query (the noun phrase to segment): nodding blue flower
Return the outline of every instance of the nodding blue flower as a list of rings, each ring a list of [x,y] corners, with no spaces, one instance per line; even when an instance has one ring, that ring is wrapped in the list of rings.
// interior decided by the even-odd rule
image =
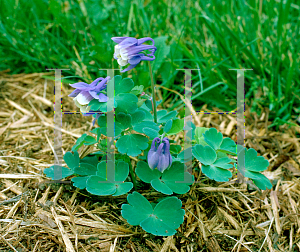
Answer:
[[[114,57],[118,62],[119,66],[125,66],[130,63],[130,66],[120,72],[125,72],[130,70],[137,66],[142,60],[145,61],[153,61],[155,58],[154,54],[157,49],[154,45],[155,44],[153,39],[149,37],[138,39],[131,37],[113,37],[112,40],[117,43],[119,43],[115,46],[115,50]],[[152,41],[152,45],[144,45],[143,43],[147,41]],[[148,54],[141,52],[145,50],[151,51],[150,52],[149,54]]]
[[[148,158],[148,164],[151,169],[155,169],[156,168],[161,172],[162,172],[169,167],[172,163],[172,158],[170,154],[170,147],[169,140],[167,137],[163,138],[162,143],[159,137],[157,137],[153,139],[150,150],[149,149],[147,160]]]
[[[79,82],[74,84],[70,84],[71,87],[76,88],[69,96],[70,97],[76,97],[72,100],[74,101],[76,106],[81,109],[79,110],[84,113],[85,113],[89,112],[90,108],[88,105],[91,100],[96,99],[100,102],[107,102],[108,98],[104,92],[106,88],[107,84],[107,83],[110,79],[110,77],[103,78],[101,77],[95,80],[90,84],[85,83],[83,82]]]

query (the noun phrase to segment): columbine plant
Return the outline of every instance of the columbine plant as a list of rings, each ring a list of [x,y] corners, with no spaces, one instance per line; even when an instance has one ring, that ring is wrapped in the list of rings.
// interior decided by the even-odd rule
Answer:
[[[185,164],[187,151],[168,138],[173,135],[178,134],[184,130],[183,119],[178,119],[176,111],[157,110],[155,93],[150,61],[155,59],[154,54],[156,50],[153,39],[149,38],[138,39],[126,37],[112,38],[116,43],[114,56],[121,66],[130,65],[125,71],[132,69],[143,60],[149,61],[152,91],[152,97],[146,95],[142,86],[135,86],[131,78],[122,79],[118,74],[112,79],[100,77],[90,84],[81,82],[70,85],[76,89],[68,96],[75,97],[74,102],[82,112],[102,111],[107,113],[107,103],[106,86],[114,84],[115,89],[114,106],[115,110],[114,139],[117,151],[115,155],[115,172],[114,181],[108,178],[109,160],[107,153],[107,114],[94,114],[98,124],[91,132],[94,136],[85,133],[78,139],[72,148],[72,152],[68,152],[63,156],[68,167],[62,167],[61,179],[72,176],[71,180],[74,186],[86,190],[92,194],[101,196],[106,195],[118,196],[129,193],[134,187],[133,192],[127,196],[128,204],[123,204],[121,214],[131,225],[139,225],[146,231],[155,235],[164,236],[174,235],[178,227],[183,223],[185,211],[182,207],[182,202],[175,195],[187,193],[194,181],[194,176],[188,172]],[[229,138],[223,138],[223,135],[214,128],[195,127],[192,122],[189,126],[192,131],[192,147],[189,151],[195,168],[200,165],[203,174],[213,180],[220,182],[229,181],[236,167],[245,177],[250,178],[258,188],[264,190],[273,186],[261,172],[267,169],[269,163],[263,156],[257,156],[257,152],[253,149],[247,150]],[[137,191],[143,183],[149,183],[161,196],[157,203],[149,201]],[[78,151],[83,146],[94,146],[98,150],[88,153],[82,150],[80,157]],[[46,175],[54,179],[54,166],[43,170]],[[135,167],[132,167],[130,157],[135,157],[139,159]],[[147,40],[152,41],[152,45],[143,45]],[[150,54],[144,55],[143,50],[150,50]]]

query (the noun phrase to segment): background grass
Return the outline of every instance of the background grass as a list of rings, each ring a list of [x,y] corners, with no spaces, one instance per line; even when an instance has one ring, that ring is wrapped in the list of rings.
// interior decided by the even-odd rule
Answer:
[[[69,78],[66,83],[83,80],[88,82],[106,73],[98,70],[118,65],[112,61],[114,43],[110,37],[119,36],[134,36],[138,38],[150,36],[155,39],[158,49],[153,67],[157,84],[184,94],[184,73],[175,69],[184,68],[199,68],[199,71],[193,71],[192,81],[193,85],[193,104],[198,110],[204,103],[225,110],[233,110],[236,105],[236,71],[229,71],[236,68],[253,69],[245,72],[245,93],[252,111],[260,113],[262,105],[270,108],[270,118],[273,122],[272,127],[287,122],[291,119],[296,119],[300,110],[299,29],[300,4],[296,1],[254,0],[242,1],[226,0],[199,1],[145,0],[122,1],[70,0],[63,1],[55,0],[0,0],[0,69],[11,69],[11,73],[45,72],[45,68],[69,68],[62,73]],[[150,86],[150,81],[146,64],[141,64],[129,73],[137,85]],[[183,107],[183,103],[176,93],[162,89],[164,102],[167,101],[172,109]]]

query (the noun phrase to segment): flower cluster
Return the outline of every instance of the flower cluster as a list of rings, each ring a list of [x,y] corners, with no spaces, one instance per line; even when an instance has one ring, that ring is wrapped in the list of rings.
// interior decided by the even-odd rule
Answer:
[[[114,57],[118,62],[120,66],[124,66],[130,63],[130,66],[120,72],[125,72],[131,70],[136,66],[142,61],[153,61],[155,58],[154,54],[157,49],[154,45],[154,40],[150,37],[138,39],[131,37],[113,37],[112,40],[119,44],[115,46],[115,50]],[[70,84],[71,87],[76,88],[68,97],[74,97],[74,101],[75,105],[79,108],[82,113],[86,113],[90,111],[90,106],[88,106],[91,100],[96,99],[100,102],[107,102],[108,98],[105,91],[106,87],[110,77],[103,78],[101,77],[95,80],[90,84],[79,82],[74,84]],[[148,45],[142,44],[148,41],[152,41],[152,45]],[[146,50],[150,51],[150,53],[145,55],[146,54],[142,52]]]
[[[146,38],[137,39],[132,37],[113,37],[112,40],[117,43],[119,43],[115,46],[115,50],[114,57],[118,62],[119,66],[125,66],[130,63],[130,66],[120,72],[125,72],[130,70],[137,66],[141,61],[153,61],[155,58],[154,54],[157,49],[154,45],[154,41],[153,39],[148,37]],[[143,45],[147,41],[152,41],[152,45]],[[150,51],[150,53],[145,55],[146,54],[142,53],[145,49]]]
[[[167,137],[163,138],[162,143],[159,137],[157,137],[152,141],[151,148],[148,153],[148,164],[151,169],[155,169],[156,168],[161,172],[162,172],[169,167],[172,163],[172,157],[170,154],[170,145],[169,140]]]

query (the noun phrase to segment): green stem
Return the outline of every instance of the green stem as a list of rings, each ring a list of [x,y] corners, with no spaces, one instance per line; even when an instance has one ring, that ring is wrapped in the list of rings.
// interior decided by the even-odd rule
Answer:
[[[135,174],[132,168],[132,166],[130,162],[129,163],[129,167],[130,175],[132,182],[133,182],[135,191],[137,191],[137,186]]]
[[[154,118],[154,122],[157,123],[157,113],[156,102],[155,87],[154,83],[152,70],[150,61],[148,61],[149,70],[151,79],[152,96],[153,102],[153,106]]]
[[[131,27],[132,20],[133,16],[133,3],[130,8],[129,19],[128,17],[127,31],[127,35],[125,36],[129,36],[130,35]]]

